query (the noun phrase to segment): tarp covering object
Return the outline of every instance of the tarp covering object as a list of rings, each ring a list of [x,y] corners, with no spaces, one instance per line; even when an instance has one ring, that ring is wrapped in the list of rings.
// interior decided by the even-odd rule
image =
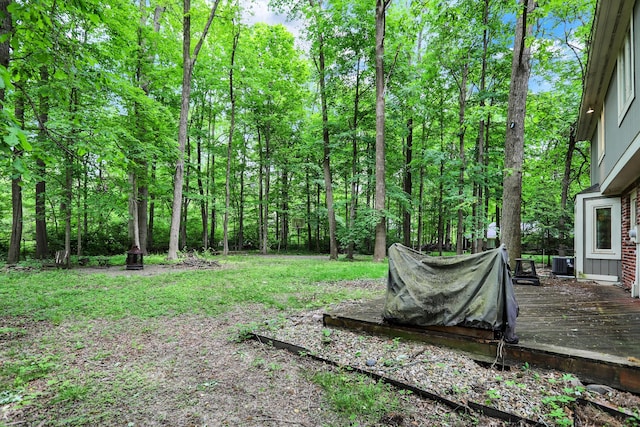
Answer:
[[[476,254],[447,257],[431,257],[399,244],[394,244],[388,249],[389,269],[383,318],[388,322],[414,326],[440,325],[445,326],[461,326],[501,331],[506,341],[514,343],[518,341],[515,331],[518,308],[508,267],[508,255],[504,247]]]

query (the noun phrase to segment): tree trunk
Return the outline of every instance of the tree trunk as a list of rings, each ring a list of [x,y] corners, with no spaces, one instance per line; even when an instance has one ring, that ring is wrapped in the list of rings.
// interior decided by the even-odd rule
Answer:
[[[155,209],[155,198],[154,194],[149,194],[148,201],[148,224],[146,240],[146,250],[152,249],[154,244],[154,231]],[[151,180],[155,183],[156,175],[156,164],[154,159],[151,166]]]
[[[307,247],[309,251],[313,250],[312,242],[313,242],[312,234],[311,219],[311,205],[312,207],[311,198],[311,188],[309,168],[305,168],[305,184],[306,202],[307,234]],[[309,162],[309,158],[307,156],[306,160],[307,164]]]
[[[229,139],[227,145],[227,169],[225,174],[224,195],[224,219],[223,224],[222,255],[229,255],[229,210],[231,207],[231,155],[233,152],[233,133],[236,122],[236,99],[233,90],[233,68],[236,54],[236,50],[238,46],[238,39],[240,36],[240,30],[233,35],[233,45],[231,49],[231,64],[229,68],[229,99],[231,102],[231,110],[229,126]]]
[[[0,66],[1,66],[8,70],[10,62],[10,42],[13,29],[11,12],[7,9],[12,2],[11,0],[0,0]],[[5,94],[5,85],[0,86],[0,109],[4,108]]]
[[[465,170],[466,166],[465,147],[465,137],[466,129],[465,124],[466,102],[466,87],[468,76],[468,72],[469,66],[467,61],[462,67],[459,85],[459,121],[458,125],[459,149],[459,154],[460,168],[458,178],[458,202],[457,215],[456,238],[456,253],[459,255],[463,253],[464,247],[464,211],[463,207],[464,199]]]
[[[354,106],[352,128],[351,127],[352,135],[351,184],[351,198],[349,208],[349,227],[352,233],[354,233],[356,219],[357,213],[356,213],[358,197],[358,190],[359,184],[357,166],[358,168],[358,138],[357,134],[359,113],[360,87],[360,61],[357,61],[356,68],[356,79],[354,101]],[[352,238],[349,243],[347,249],[347,259],[354,259],[355,239]]]
[[[61,205],[61,209],[65,222],[64,247],[64,251],[65,255],[63,259],[65,260],[66,267],[69,267],[69,256],[71,252],[71,221],[72,215],[73,175],[72,171],[73,163],[73,158],[71,154],[66,154],[65,171],[65,182],[63,200]]]
[[[237,246],[238,250],[244,250],[244,211],[245,199],[244,184],[245,180],[246,160],[246,152],[243,148],[242,153],[240,176],[240,183],[238,209],[238,221]]]
[[[424,184],[425,166],[423,162],[421,162],[419,172],[419,183],[418,206],[417,242],[417,249],[420,251],[424,243],[424,221],[423,217],[424,205]],[[421,146],[421,150],[426,150],[427,133],[426,124],[426,118],[423,118],[422,123]]]
[[[570,128],[569,143],[567,148],[567,152],[565,156],[564,169],[561,187],[561,215],[558,222],[559,236],[560,243],[558,253],[559,256],[566,256],[566,246],[565,242],[567,238],[567,232],[566,225],[568,220],[567,209],[568,194],[571,181],[571,171],[573,155],[576,147],[576,129],[577,123],[573,123]]]
[[[535,9],[535,2],[531,0],[520,0],[521,10],[517,18],[513,54],[511,80],[508,102],[507,123],[505,146],[505,158],[504,163],[505,175],[503,179],[503,198],[501,239],[509,251],[512,269],[515,267],[515,259],[521,257],[521,212],[522,190],[522,169],[524,153],[524,125],[530,68],[530,46],[525,39],[532,34],[532,26],[528,25],[527,15]]]
[[[437,250],[440,256],[442,255],[444,249],[445,235],[445,226],[444,224],[445,220],[444,216],[445,212],[444,203],[444,168],[445,160],[441,156],[439,167],[438,194],[437,202],[438,210],[437,233]],[[443,100],[441,96],[440,100],[439,129],[440,148],[441,152],[445,153],[444,128],[444,121]]]
[[[265,146],[264,183],[263,206],[262,205],[263,212],[262,245],[263,243],[261,253],[265,255],[268,253],[269,247],[269,212],[270,190],[270,173],[271,169],[270,158],[270,150],[269,131],[266,131],[264,136]]]
[[[138,204],[138,196],[137,192],[138,188],[137,181],[135,173],[131,172],[129,175],[129,185],[131,193],[129,197],[129,211],[130,229],[132,240],[132,247],[140,249],[140,238]]]
[[[183,73],[178,138],[178,155],[175,168],[171,223],[170,229],[169,248],[167,257],[170,261],[177,259],[180,225],[184,176],[184,155],[187,137],[187,128],[189,109],[192,76],[194,65],[203,42],[206,37],[217,8],[219,0],[215,0],[205,27],[195,48],[191,55],[190,0],[183,0]]]
[[[375,47],[376,87],[376,140],[375,151],[376,155],[375,170],[375,177],[376,181],[375,190],[375,204],[374,208],[378,216],[378,222],[375,228],[375,239],[373,260],[379,262],[385,259],[386,255],[386,225],[385,202],[386,195],[385,142],[385,91],[384,58],[385,20],[386,8],[391,0],[376,0],[376,43]]]
[[[184,177],[182,201],[182,208],[179,232],[179,248],[187,249],[188,245],[187,228],[189,209],[189,205],[191,200],[188,196],[190,193],[191,159],[191,139],[189,135],[187,135],[185,151],[186,168]]]
[[[328,215],[329,235],[329,257],[332,261],[338,259],[338,249],[336,233],[337,226],[335,216],[330,159],[330,143],[328,119],[328,113],[327,98],[325,76],[325,61],[323,29],[318,29],[318,45],[319,65],[318,69],[321,101],[322,118],[323,150],[323,170],[325,189],[325,197]],[[316,6],[320,9],[322,4],[319,0]],[[313,0],[310,1],[311,6],[314,6]]]
[[[225,209],[223,225],[223,255],[228,255],[229,251],[229,237],[228,230],[230,203],[231,192],[230,191],[231,169],[231,161],[233,141],[233,137],[235,125],[235,97],[233,83],[233,77],[234,63],[239,37],[239,28],[238,31],[234,34],[232,48],[229,73],[229,95],[231,106],[229,132],[227,150],[227,158],[225,180]]]
[[[403,209],[403,244],[408,247],[411,247],[411,211],[412,189],[412,165],[411,165],[413,153],[413,119],[411,116],[407,121],[407,135],[405,153],[404,178],[403,183],[403,189],[409,201],[409,205]]]
[[[202,138],[198,135],[197,142],[197,180],[198,192],[200,196],[200,210],[202,231],[201,236],[203,249],[206,250],[209,248],[209,238],[208,223],[208,213],[207,198],[205,194],[204,182],[202,178],[203,171],[202,170],[202,162],[203,158],[202,153]],[[202,105],[202,109],[204,112],[205,104],[203,101]],[[203,120],[201,122],[202,125]]]
[[[42,260],[48,256],[48,242],[46,216],[46,182],[44,178],[46,175],[46,165],[41,156],[36,157],[36,172],[37,180],[35,188],[35,228],[36,248],[35,257]],[[45,127],[48,120],[49,106],[48,97],[41,95],[39,97],[38,139],[41,145],[46,141],[46,132]],[[48,70],[46,66],[40,67],[40,80],[42,85],[48,84]]]
[[[210,224],[209,231],[210,235],[209,238],[210,246],[214,248],[217,247],[215,239],[216,221],[215,172],[215,153],[213,149],[215,141],[215,122],[216,118],[210,104],[209,108],[208,127],[208,136],[209,158],[207,175],[209,179],[209,183],[207,186],[207,194],[210,199]]]
[[[281,174],[281,194],[279,218],[279,227],[278,250],[288,250],[289,246],[289,223],[290,219],[289,214],[289,206],[288,202],[289,194],[289,174],[287,168],[289,168],[285,165]]]
[[[485,195],[484,190],[486,181],[485,172],[485,119],[480,119],[478,125],[478,136],[476,150],[476,161],[479,168],[479,179],[474,180],[474,223],[472,252],[477,253],[482,252],[484,248],[484,242],[487,227],[486,220],[484,213],[484,206],[483,199]],[[486,88],[487,56],[489,39],[488,32],[489,0],[484,0],[483,19],[483,43],[481,73],[479,90],[481,95],[479,105],[482,111],[486,105],[484,93]]]
[[[18,262],[20,253],[20,246],[22,235],[22,203],[21,176],[17,176],[11,179],[12,207],[12,227],[7,262],[13,264]],[[2,36],[0,44],[0,66],[8,69],[10,62],[10,41],[12,30],[12,18],[8,8],[12,1],[0,0],[0,17],[1,21],[0,34]],[[0,87],[0,109],[4,108],[5,96],[5,86]],[[12,152],[13,158],[16,159],[22,155],[22,151],[19,147],[15,147]],[[16,103],[16,110],[21,108]],[[16,111],[16,117],[20,112]]]
[[[7,264],[15,264],[20,260],[20,255],[23,225],[23,207],[22,184],[22,175],[16,171],[12,171],[11,188],[12,212],[12,219],[10,243],[8,249]],[[19,94],[15,101],[15,116],[22,129],[24,129],[24,98]],[[18,146],[12,148],[12,156],[14,162],[21,161],[23,154],[23,150]]]

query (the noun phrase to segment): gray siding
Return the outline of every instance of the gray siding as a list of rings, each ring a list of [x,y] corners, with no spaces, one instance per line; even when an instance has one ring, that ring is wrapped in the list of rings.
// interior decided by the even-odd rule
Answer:
[[[602,183],[609,175],[625,151],[631,144],[640,131],[640,99],[640,46],[640,5],[636,3],[634,9],[634,47],[635,71],[634,75],[635,81],[635,98],[619,127],[618,124],[618,89],[617,64],[609,84],[605,101],[605,155],[600,164],[597,163],[598,131],[596,130],[593,140],[592,148],[596,164],[592,166],[592,182]]]
[[[620,280],[622,273],[622,265],[621,261],[617,260],[604,260],[585,258],[584,263],[584,273],[587,274],[615,276]]]

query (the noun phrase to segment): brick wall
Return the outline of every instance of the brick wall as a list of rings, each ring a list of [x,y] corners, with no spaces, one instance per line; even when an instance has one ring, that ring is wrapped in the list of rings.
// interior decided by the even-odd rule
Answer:
[[[640,195],[640,183],[636,183],[635,187],[633,187],[621,198],[622,218],[622,275],[621,282],[625,289],[630,289],[636,278],[636,245],[629,237],[629,231],[632,226],[630,223],[631,215],[631,208],[630,204],[631,198],[631,194],[635,188]],[[636,199],[636,212],[640,214],[640,205]]]

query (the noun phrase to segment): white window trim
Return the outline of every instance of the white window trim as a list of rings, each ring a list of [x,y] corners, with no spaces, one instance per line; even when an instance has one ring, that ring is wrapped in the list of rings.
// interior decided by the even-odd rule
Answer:
[[[631,193],[630,198],[630,227],[632,228],[636,226],[637,224],[638,217],[637,206],[637,202],[638,194],[637,190],[633,190]]]
[[[620,198],[605,198],[601,199],[585,200],[585,230],[586,258],[595,259],[600,259],[621,260],[622,245],[621,232],[621,205]],[[597,249],[596,242],[596,209],[611,208],[611,249]]]
[[[630,25],[625,37],[622,47],[618,55],[617,65],[618,113],[618,126],[620,126],[635,97],[635,69],[634,46],[634,37],[633,16],[630,21]],[[624,82],[630,82],[629,90],[625,87]],[[627,78],[624,77],[628,74]]]
[[[598,165],[600,165],[605,155],[605,146],[606,148],[605,139],[605,108],[603,104],[598,123]]]

